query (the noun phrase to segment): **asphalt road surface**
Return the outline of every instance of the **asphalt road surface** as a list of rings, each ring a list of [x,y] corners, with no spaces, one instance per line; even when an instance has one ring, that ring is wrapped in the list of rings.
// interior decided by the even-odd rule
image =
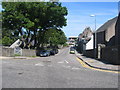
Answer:
[[[2,62],[2,88],[117,88],[118,86],[118,74],[109,72],[104,72],[100,71],[92,70],[88,68],[82,67],[82,65],[76,60],[76,56],[73,54],[69,54],[69,48],[67,48],[60,50],[60,51],[57,55],[48,57],[40,57],[32,59],[22,59],[4,60]]]

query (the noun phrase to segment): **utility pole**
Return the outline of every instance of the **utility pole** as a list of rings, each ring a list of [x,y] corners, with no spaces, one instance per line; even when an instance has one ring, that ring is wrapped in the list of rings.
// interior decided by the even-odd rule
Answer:
[[[94,17],[95,21],[94,19],[95,26],[94,29],[95,37],[94,38],[95,42],[93,43],[95,43],[94,50],[94,58],[96,58],[97,52],[96,53],[97,47],[97,38],[96,25],[96,15],[91,15],[89,16]]]

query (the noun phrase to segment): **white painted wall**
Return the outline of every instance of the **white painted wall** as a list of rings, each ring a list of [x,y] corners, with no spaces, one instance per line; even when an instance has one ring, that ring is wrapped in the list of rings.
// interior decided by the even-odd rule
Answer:
[[[21,43],[20,39],[16,40],[10,47],[11,48],[19,47]]]
[[[92,34],[91,39],[86,45],[86,50],[93,49],[93,36]]]

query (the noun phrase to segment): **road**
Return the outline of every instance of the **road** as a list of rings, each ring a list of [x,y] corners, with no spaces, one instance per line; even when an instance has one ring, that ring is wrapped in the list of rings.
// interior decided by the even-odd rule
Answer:
[[[76,60],[76,56],[73,54],[69,54],[69,48],[65,48],[61,50],[60,51],[57,55],[48,57],[40,57],[32,59],[19,59],[3,60],[2,63],[2,87],[5,88],[117,88],[118,86],[118,74],[114,73],[98,71],[89,69],[89,68],[82,67],[82,65]]]

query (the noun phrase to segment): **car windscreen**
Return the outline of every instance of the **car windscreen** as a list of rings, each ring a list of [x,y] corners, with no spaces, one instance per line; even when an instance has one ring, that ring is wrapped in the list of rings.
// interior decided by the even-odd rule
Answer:
[[[47,51],[45,50],[41,52],[45,53]]]
[[[70,48],[71,51],[74,51],[74,48]]]

